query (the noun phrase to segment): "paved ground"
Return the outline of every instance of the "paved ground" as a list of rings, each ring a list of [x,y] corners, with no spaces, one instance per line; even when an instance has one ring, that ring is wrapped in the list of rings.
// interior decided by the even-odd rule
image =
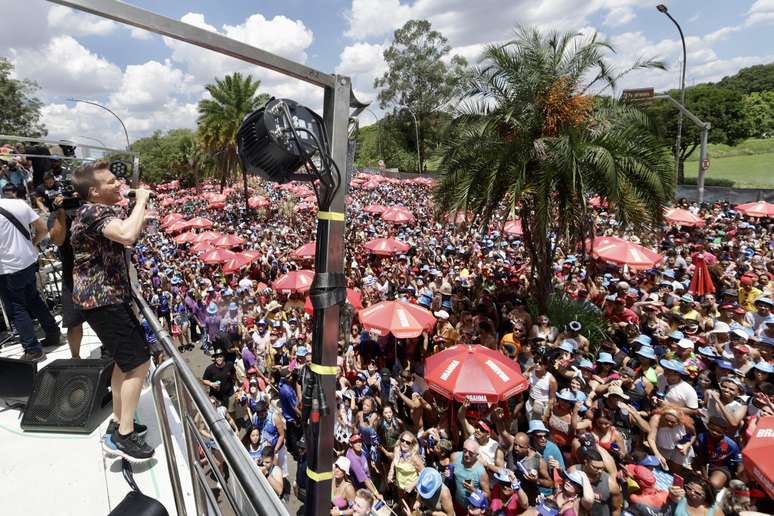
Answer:
[[[195,375],[200,378],[202,376],[205,369],[212,361],[211,357],[203,353],[198,347],[192,351],[188,351],[183,353],[184,360],[189,366]],[[297,499],[291,494],[287,503],[288,513],[294,516],[301,506]],[[289,478],[292,484],[296,477],[296,463],[288,453],[288,459]],[[230,510],[229,504],[225,501],[225,496],[220,496],[221,508],[224,515],[233,514]]]

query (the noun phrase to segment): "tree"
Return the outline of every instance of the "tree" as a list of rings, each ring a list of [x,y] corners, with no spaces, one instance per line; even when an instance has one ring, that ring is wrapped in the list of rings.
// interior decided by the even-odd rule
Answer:
[[[143,180],[149,182],[162,182],[176,177],[185,180],[184,171],[178,167],[182,150],[187,144],[195,141],[195,133],[189,129],[182,128],[169,130],[166,134],[156,130],[151,136],[136,140],[130,146],[131,150],[139,153]]]
[[[394,115],[401,115],[413,125],[417,125],[413,138],[414,148],[419,147],[417,170],[422,172],[425,158],[425,141],[428,120],[433,113],[444,108],[451,100],[460,94],[467,65],[466,59],[456,55],[449,58],[451,49],[445,37],[440,33],[431,29],[431,24],[425,20],[411,20],[395,31],[393,43],[383,54],[389,70],[380,78],[375,80],[375,87],[380,88],[378,99],[383,109],[391,107]]]
[[[216,80],[214,84],[208,84],[206,88],[212,98],[201,100],[198,105],[198,137],[203,146],[214,158],[216,170],[220,173],[222,187],[229,177],[235,176],[240,165],[238,160],[236,143],[238,130],[245,116],[266,103],[271,98],[266,94],[255,95],[261,82],[238,72]],[[248,194],[246,172],[243,168],[242,173],[244,192],[245,211],[248,211]]]
[[[5,134],[32,137],[46,136],[47,131],[44,125],[40,120],[42,103],[34,94],[39,88],[35,82],[28,80],[19,80],[11,77],[14,67],[7,59],[0,58],[0,122],[0,134]]]
[[[198,195],[201,190],[201,180],[202,174],[212,169],[213,161],[212,157],[196,138],[192,137],[192,139],[182,142],[175,155],[172,167],[179,178],[184,179],[190,173]]]
[[[745,120],[750,132],[750,136],[770,138],[774,135],[774,90],[769,91],[751,93],[743,98],[742,105]]]
[[[774,91],[774,63],[768,64],[756,65],[739,70],[735,75],[724,77],[718,84],[718,86],[734,90],[743,94],[747,94],[755,92]]]
[[[557,248],[562,245],[570,252],[586,247],[582,244],[593,235],[593,221],[587,199],[594,193],[607,199],[619,222],[636,230],[648,229],[661,220],[664,205],[671,199],[674,190],[672,166],[668,151],[657,138],[645,113],[607,98],[586,95],[592,85],[603,90],[616,84],[617,79],[634,68],[664,67],[659,61],[639,60],[626,70],[618,72],[605,59],[614,49],[595,35],[585,38],[578,34],[542,33],[535,29],[518,29],[515,41],[488,47],[461,104],[444,151],[440,181],[434,193],[437,209],[442,213],[461,209],[479,214],[484,225],[500,207],[521,218],[531,271],[531,287],[541,310],[545,311],[552,288],[553,265]]]
[[[701,120],[712,125],[709,135],[709,142],[735,145],[749,136],[749,128],[744,116],[742,94],[735,90],[713,84],[701,84],[685,89],[685,106]],[[665,144],[674,147],[677,127],[677,112],[671,104],[664,102],[659,102],[648,108],[648,112],[656,118]],[[684,176],[684,164],[700,144],[701,129],[691,121],[684,118],[678,169],[678,183],[682,183]],[[667,93],[674,98],[679,100],[679,91],[673,90]]]

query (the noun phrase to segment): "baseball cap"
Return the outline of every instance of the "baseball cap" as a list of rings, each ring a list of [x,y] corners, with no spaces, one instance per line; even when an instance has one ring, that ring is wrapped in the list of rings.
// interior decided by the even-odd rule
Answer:
[[[750,335],[748,332],[741,328],[734,328],[730,333],[732,338],[736,337],[744,341],[748,340]]]
[[[694,349],[694,342],[689,339],[685,338],[682,338],[684,339],[680,339],[677,343],[677,346],[684,349]]]
[[[730,328],[729,324],[722,321],[716,321],[713,328],[710,332],[711,333],[730,333]]]
[[[774,301],[771,299],[767,297],[758,297],[760,298],[756,299],[754,303],[755,305],[760,304],[764,304],[769,306],[770,307],[774,307]]]
[[[604,396],[607,397],[614,395],[619,397],[623,399],[629,399],[629,396],[625,394],[621,388],[622,387],[620,387],[616,385],[611,385],[607,390],[607,391]]]
[[[299,346],[296,351],[296,356],[303,357],[307,356],[308,352],[308,350],[306,346]]]
[[[482,490],[476,490],[466,497],[466,501],[468,505],[472,506],[479,509],[487,509],[488,503],[486,496]]]

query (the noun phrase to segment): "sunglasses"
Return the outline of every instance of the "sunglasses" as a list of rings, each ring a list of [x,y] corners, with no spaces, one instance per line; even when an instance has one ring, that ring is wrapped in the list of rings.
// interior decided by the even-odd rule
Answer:
[[[413,440],[401,439],[400,442],[404,444],[411,445],[415,444]]]

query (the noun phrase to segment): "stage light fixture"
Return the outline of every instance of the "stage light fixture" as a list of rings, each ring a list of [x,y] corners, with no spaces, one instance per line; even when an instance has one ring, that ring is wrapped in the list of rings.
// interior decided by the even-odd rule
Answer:
[[[119,160],[115,160],[110,163],[109,168],[112,173],[119,179],[126,179],[128,176],[128,166],[123,162]]]
[[[313,181],[322,178],[313,173],[301,174],[295,172],[300,168],[306,166],[308,172],[312,172],[309,166],[313,156],[325,155],[328,145],[322,118],[311,110],[290,99],[271,99],[265,106],[245,117],[237,134],[237,145],[239,158],[248,173],[255,174],[269,181],[283,183],[293,180]]]

